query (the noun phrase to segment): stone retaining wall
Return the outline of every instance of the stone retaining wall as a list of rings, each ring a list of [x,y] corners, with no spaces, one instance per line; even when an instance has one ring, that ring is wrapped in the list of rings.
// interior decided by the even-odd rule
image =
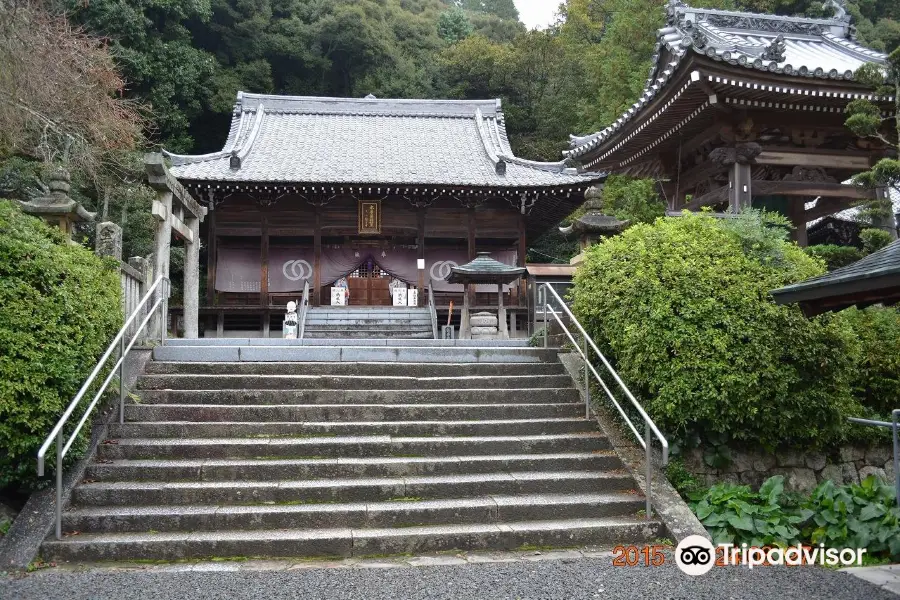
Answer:
[[[768,476],[784,475],[786,488],[795,491],[810,491],[823,480],[830,479],[840,484],[858,482],[873,473],[889,483],[894,483],[893,449],[890,444],[872,447],[854,446],[842,447],[837,453],[805,452],[795,450],[781,451],[771,454],[761,450],[753,451],[731,450],[732,461],[729,467],[717,470],[704,463],[702,449],[687,450],[682,456],[686,469],[708,485],[723,482],[746,484],[757,488]]]

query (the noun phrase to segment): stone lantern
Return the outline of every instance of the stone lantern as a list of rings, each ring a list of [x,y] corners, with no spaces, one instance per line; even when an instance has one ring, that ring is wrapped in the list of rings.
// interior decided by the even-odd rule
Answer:
[[[586,212],[575,220],[567,227],[560,227],[559,231],[565,235],[574,234],[578,236],[581,253],[570,260],[570,264],[576,265],[583,262],[585,250],[591,245],[598,242],[601,238],[617,235],[626,229],[631,222],[619,220],[615,217],[603,214],[602,209],[602,189],[592,188],[585,195],[588,199],[584,206]]]
[[[49,181],[50,193],[46,196],[38,197],[20,204],[25,213],[40,217],[52,225],[57,225],[71,241],[74,223],[94,220],[95,213],[88,212],[81,204],[70,198],[70,177],[67,171],[61,168],[57,168],[50,174]]]
[[[464,265],[451,268],[451,272],[446,280],[450,283],[464,283],[464,304],[461,318],[460,339],[488,339],[493,338],[508,339],[506,311],[503,301],[503,284],[510,284],[521,277],[527,270],[523,267],[513,267],[492,259],[489,252],[479,252],[474,260]],[[478,313],[470,317],[469,295],[466,288],[471,284],[496,284],[498,293],[498,311],[496,316],[488,312]]]

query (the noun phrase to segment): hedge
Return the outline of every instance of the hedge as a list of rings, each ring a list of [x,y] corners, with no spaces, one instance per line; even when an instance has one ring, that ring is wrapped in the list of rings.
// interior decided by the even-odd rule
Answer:
[[[875,414],[888,420],[892,410],[900,407],[900,312],[895,308],[872,307],[863,310],[851,309],[845,310],[841,314],[850,324],[860,340],[860,355],[852,381],[855,395],[864,406],[872,410]]]
[[[24,214],[10,201],[0,200],[0,449],[0,488],[30,489],[36,485],[35,461],[38,448],[122,324],[119,276],[114,261],[101,259],[85,248],[69,243],[56,228],[49,227],[40,220]],[[67,458],[74,461],[83,445],[89,428],[85,428],[79,444],[75,445]],[[55,449],[49,461],[51,470],[55,462]]]
[[[715,437],[749,442],[771,448],[784,444],[825,444],[840,439],[846,428],[844,416],[862,412],[851,396],[851,382],[860,347],[847,320],[827,314],[808,321],[796,306],[776,306],[769,291],[825,272],[823,263],[783,239],[783,231],[766,228],[753,214],[733,223],[701,214],[658,219],[653,225],[638,225],[589,249],[575,277],[572,295],[574,311],[591,335],[609,350],[621,373],[658,424],[675,440]]]

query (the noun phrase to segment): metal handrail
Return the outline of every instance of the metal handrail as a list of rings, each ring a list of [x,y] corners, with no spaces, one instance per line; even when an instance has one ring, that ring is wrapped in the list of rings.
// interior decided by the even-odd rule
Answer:
[[[430,279],[427,287],[428,295],[428,304],[432,325],[433,339],[438,340],[438,328],[436,308],[433,290],[433,280]]]
[[[301,300],[298,327],[298,339],[303,339],[305,331],[306,320],[308,313],[310,292],[310,288],[308,280],[305,280],[304,284],[303,295]]]
[[[160,344],[164,346],[166,336],[165,307],[169,292],[169,279],[161,275],[149,289],[120,329],[78,392],[68,406],[38,451],[37,460],[37,476],[44,476],[45,456],[51,445],[56,442],[56,538],[61,540],[62,484],[62,464],[64,458],[116,373],[119,372],[119,422],[124,423],[125,376],[124,370],[126,357],[157,310],[162,306],[163,310],[160,319]],[[118,344],[120,350],[118,359],[70,435],[68,441],[64,441],[63,428],[113,353]],[[126,345],[126,332],[158,288],[162,292],[132,335],[130,342]]]
[[[895,490],[897,506],[900,506],[900,409],[894,409],[892,412],[892,422],[879,421],[852,417],[847,419],[854,423],[872,426],[887,427],[892,429],[894,467],[895,479]]]
[[[628,388],[563,300],[549,284],[545,283],[540,287],[543,294],[544,347],[548,348],[548,334],[547,317],[548,313],[554,317],[584,361],[585,365],[584,385],[585,389],[585,408],[586,418],[590,418],[590,389],[588,373],[591,373],[610,399],[645,451],[647,493],[646,498],[646,518],[651,520],[652,442],[653,435],[659,440],[662,447],[662,467],[668,464],[669,444],[661,432]],[[636,427],[596,369],[589,357],[589,350],[593,350],[611,376],[636,410],[644,422],[644,434],[642,437]],[[579,344],[569,329],[561,319],[559,314],[565,314],[581,335],[583,343]],[[545,291],[549,291],[558,302],[562,312],[557,311],[548,301]]]

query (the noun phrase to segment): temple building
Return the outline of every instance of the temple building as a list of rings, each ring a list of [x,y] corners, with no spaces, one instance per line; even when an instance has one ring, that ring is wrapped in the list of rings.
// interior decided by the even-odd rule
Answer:
[[[865,189],[843,182],[891,153],[891,149],[877,140],[857,138],[844,124],[846,107],[852,100],[866,98],[882,108],[884,116],[894,115],[894,98],[875,96],[872,90],[854,79],[856,70],[865,63],[885,64],[886,56],[856,43],[849,15],[837,0],[827,3],[836,12],[832,18],[816,19],[694,8],[674,0],[667,7],[667,25],[658,31],[658,43],[645,89],[638,101],[608,127],[591,135],[573,136],[566,157],[577,160],[583,169],[659,179],[670,213],[711,207],[715,210],[737,212],[748,206],[780,211],[793,221],[797,243],[807,245],[806,224],[869,199],[886,198],[886,189]]]
[[[295,97],[239,93],[223,150],[205,155],[165,155],[171,161],[170,174],[209,211],[199,229],[205,243],[207,271],[206,293],[199,308],[201,327],[208,336],[236,331],[279,331],[287,301],[299,299],[308,284],[311,305],[391,306],[399,297],[422,307],[427,301],[426,287],[430,287],[441,321],[446,322],[451,305],[463,306],[463,286],[446,281],[453,269],[474,259],[479,251],[511,267],[524,268],[528,241],[555,226],[583,202],[585,190],[603,179],[602,174],[576,169],[569,159],[551,164],[517,158],[510,149],[500,100],[401,100]],[[528,311],[523,278],[503,284],[503,306],[513,320]],[[472,311],[498,306],[497,285],[480,284],[470,289]]]

